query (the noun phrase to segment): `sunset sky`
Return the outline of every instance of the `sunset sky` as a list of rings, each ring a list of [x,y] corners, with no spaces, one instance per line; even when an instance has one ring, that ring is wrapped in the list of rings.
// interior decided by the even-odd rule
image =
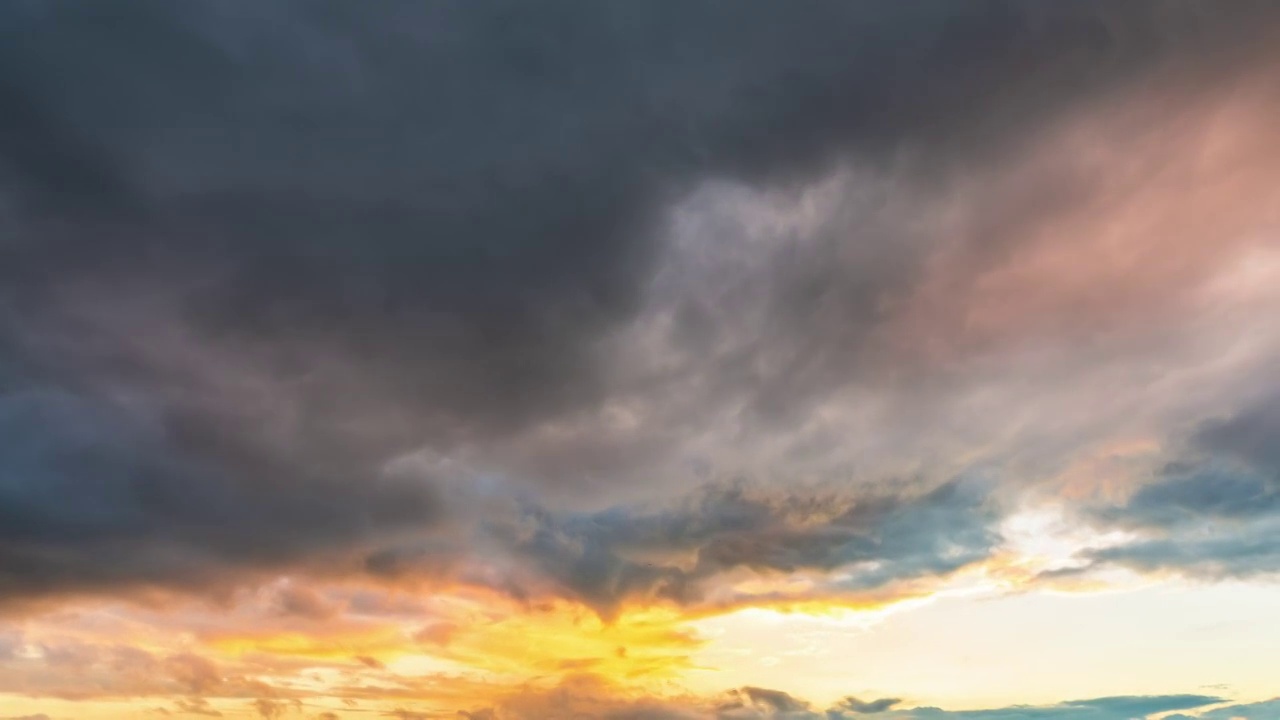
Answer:
[[[0,4],[0,720],[99,720],[220,717],[295,720],[1277,720],[1280,716],[1280,3],[1263,1],[709,0],[9,0]]]

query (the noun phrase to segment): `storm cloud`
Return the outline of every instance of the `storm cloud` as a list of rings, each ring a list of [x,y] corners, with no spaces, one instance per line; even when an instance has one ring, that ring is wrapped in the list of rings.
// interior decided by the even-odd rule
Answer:
[[[842,425],[821,403],[859,378],[873,383],[929,363],[868,350],[897,342],[886,318],[930,329],[936,294],[969,287],[1025,239],[1014,217],[976,227],[959,278],[931,272],[939,237],[903,231],[898,221],[981,169],[1014,162],[1066,107],[1115,97],[1195,58],[1181,85],[1211,88],[1261,49],[1275,6],[1144,3],[690,3],[414,4],[277,3],[252,7],[142,1],[108,7],[70,2],[5,6],[0,56],[0,590],[7,600],[150,586],[206,587],[225,577],[359,555],[377,575],[401,545],[458,547],[454,526],[482,534],[498,555],[529,562],[537,578],[601,609],[636,594],[691,600],[702,582],[741,567],[781,572],[864,567],[845,581],[850,591],[957,568],[986,556],[994,543],[987,507],[949,481],[966,468],[941,466],[909,493],[859,491],[849,509],[817,521],[782,519],[785,508],[714,490],[744,474],[787,485],[803,475],[875,485],[895,477],[831,455],[880,416]],[[782,233],[757,255],[716,254],[698,266],[695,246],[679,245],[681,208],[740,192],[804,199],[834,176],[843,213]],[[500,474],[522,525],[456,523],[456,479],[390,472],[389,464],[424,449]],[[669,515],[609,511],[653,488],[685,490],[712,487],[706,507]],[[898,428],[951,415],[873,392],[860,407],[892,406]],[[1019,204],[1030,214],[1071,204],[1082,180],[1035,175],[1062,195]],[[623,558],[624,550],[696,554],[692,567]],[[950,381],[908,372],[912,389]],[[979,355],[986,344],[955,342]]]

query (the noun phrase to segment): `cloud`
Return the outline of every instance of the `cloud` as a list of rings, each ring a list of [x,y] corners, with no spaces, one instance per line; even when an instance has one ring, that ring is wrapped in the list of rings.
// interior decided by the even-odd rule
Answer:
[[[595,718],[641,718],[661,720],[855,720],[864,716],[895,720],[1139,720],[1171,711],[1194,709],[1224,703],[1223,698],[1200,695],[1115,696],[1064,702],[1052,705],[1034,706],[1022,705],[978,710],[950,711],[932,707],[892,709],[902,701],[894,699],[876,700],[859,709],[850,697],[824,710],[782,691],[756,687],[746,687],[730,691],[719,701],[688,698],[673,698],[666,701],[611,695],[608,687],[584,677],[550,690],[530,690],[513,696],[498,707],[487,711],[486,720],[532,720],[553,702],[566,713],[572,712]],[[1229,717],[1215,714],[1212,710],[1207,717]]]
[[[1274,716],[1280,709],[1280,700],[1273,699],[1256,703],[1238,704],[1213,709],[1195,716],[1207,720],[1263,720]],[[1191,720],[1191,716],[1180,714],[1165,716],[1164,720]]]
[[[312,589],[294,584],[289,584],[280,589],[277,599],[281,613],[287,616],[293,616],[316,620],[323,620],[333,618],[341,610]]]
[[[896,711],[886,717],[901,718],[905,720],[943,720],[952,718],[974,720],[1129,720],[1146,718],[1150,716],[1175,710],[1193,709],[1223,703],[1223,698],[1198,695],[1158,695],[1154,696],[1119,696],[1066,702],[1047,706],[1016,706],[983,710],[961,711],[946,711],[935,708]]]
[[[239,577],[362,552],[446,526],[436,481],[401,482],[381,472],[387,461],[424,448],[497,467],[555,503],[607,506],[644,486],[683,486],[682,463],[724,474],[772,428],[806,427],[865,354],[891,305],[929,278],[938,238],[902,239],[893,217],[846,242],[862,216],[820,223],[817,245],[751,285],[768,289],[762,325],[738,328],[693,290],[651,313],[675,206],[716,182],[786,194],[849,166],[901,191],[904,208],[947,195],[932,191],[1030,146],[1065,108],[1088,104],[1189,57],[1200,70],[1186,85],[1245,62],[1275,6],[1240,2],[1228,10],[1161,3],[1044,5],[924,3],[871,9],[837,2],[789,7],[757,2],[725,8],[704,2],[673,9],[623,3],[563,3],[531,13],[517,4],[350,7],[295,2],[233,13],[216,3],[143,3],[131,7],[107,24],[89,7],[6,6],[0,98],[12,111],[0,132],[5,261],[0,268],[0,436],[0,591],[12,600],[156,586],[209,589]],[[659,353],[627,366],[629,343],[659,318],[671,319],[681,352],[713,360],[693,369]],[[529,545],[551,576],[597,603],[613,594],[584,559],[552,561]],[[787,457],[821,456],[851,429],[838,423],[795,438]],[[787,558],[798,537],[776,541],[764,565],[830,567],[833,559]],[[636,422],[627,402],[649,390],[664,402]],[[1005,252],[977,243],[972,278]],[[736,445],[686,432],[702,425],[730,435],[743,420]],[[935,569],[923,555],[889,574]],[[747,565],[722,543],[723,566]]]
[[[1103,7],[1023,10],[995,2],[960,11],[944,4],[871,12],[834,3],[783,12],[762,2],[735,12],[735,31],[705,42],[722,19],[713,5],[664,10],[569,3],[532,15],[512,6],[364,11],[351,23],[336,9],[290,5],[231,17],[215,5],[137,7],[109,29],[79,10],[8,10],[15,42],[8,90],[38,118],[12,126],[16,182],[28,214],[89,217],[22,253],[26,263],[65,278],[156,275],[169,263],[200,262],[225,269],[177,296],[198,331],[225,341],[313,337],[330,353],[362,355],[365,374],[379,373],[408,404],[425,404],[424,430],[487,432],[585,400],[593,390],[590,340],[629,310],[649,253],[641,245],[669,188],[717,176],[751,179],[809,174],[845,148],[871,154],[914,138],[962,152],[955,136],[975,92],[998,100],[1010,85],[1033,85],[1006,62],[1010,55],[1050,61],[1063,46],[1086,48],[1078,65],[1044,71],[1087,89],[1186,48],[1160,42],[1165,29],[1203,25],[1206,43],[1249,27],[1249,12],[1184,16],[1156,3],[1120,12]],[[129,243],[156,247],[156,267],[127,267],[90,249],[85,233],[112,232],[114,257]],[[1023,116],[1062,101],[1027,91]],[[185,232],[200,236],[199,248],[164,241]],[[48,299],[48,290],[26,272],[23,288]],[[120,102],[103,102],[93,88],[118,87]],[[944,107],[957,127],[944,129],[932,120]],[[142,60],[164,53],[165,71]],[[421,27],[417,39],[388,31]],[[1125,43],[1107,33],[1122,31],[1138,36]],[[571,72],[588,59],[592,73]],[[640,111],[621,110],[633,98]]]
[[[554,687],[527,687],[513,692],[502,698],[492,707],[460,711],[460,716],[472,720],[535,720],[539,718],[560,716],[597,718],[612,720],[700,720],[706,716],[703,703],[694,699],[660,699],[627,693],[602,679],[591,675],[571,676]]]
[[[175,701],[175,708],[177,712],[195,715],[199,715],[211,717],[222,717],[222,713],[212,707],[206,699],[198,697],[187,699],[180,699]]]
[[[1280,455],[1275,454],[1275,440],[1280,437],[1280,413],[1272,393],[1227,418],[1205,422],[1185,441],[1178,458],[1164,466],[1155,480],[1137,489],[1123,504],[1094,510],[1101,521],[1137,534],[1129,541],[1088,552],[1085,559],[1094,564],[1118,564],[1142,570],[1172,570],[1204,577],[1242,577],[1280,572],[1280,544],[1275,535],[1280,526]]]
[[[810,704],[781,691],[756,687],[746,687],[729,693],[732,699],[717,707],[716,717],[728,720],[760,718],[809,718],[817,716],[809,710]]]
[[[381,669],[385,667],[380,661],[375,658],[368,656],[356,656],[355,659],[364,666],[375,669]]]
[[[988,557],[998,543],[998,509],[987,497],[988,484],[972,480],[954,480],[937,487],[891,493],[870,492],[854,495],[819,490],[797,491],[710,486],[682,501],[655,507],[618,507],[590,513],[559,513],[529,502],[483,506],[478,535],[468,543],[479,552],[458,564],[464,574],[488,566],[503,588],[520,596],[550,593],[575,599],[611,616],[623,602],[730,603],[741,600],[716,584],[739,570],[770,577],[842,571],[838,580],[819,579],[812,593],[821,596],[854,595],[905,580],[941,576]],[[440,548],[408,546],[378,551],[366,561],[373,573],[393,576],[411,574],[421,566],[430,572],[438,565]]]
[[[1119,697],[952,713],[890,696],[817,705],[783,691],[749,686],[715,698],[655,697],[572,673],[616,666],[647,679],[689,666],[694,639],[666,626],[650,648],[598,638],[514,661],[484,643],[519,636],[519,621],[477,638],[467,628],[502,615],[435,614],[418,601],[389,601],[379,590],[419,582],[538,612],[548,606],[618,623],[630,606],[664,604],[686,613],[784,601],[899,598],[999,553],[1001,513],[1080,454],[1117,437],[1169,437],[1249,395],[1280,352],[1264,261],[1278,166],[1266,140],[1276,117],[1272,3],[1092,3],[734,4],[556,3],[533,12],[517,5],[289,3],[232,11],[213,3],[138,3],[103,21],[92,8],[11,4],[0,11],[0,105],[0,322],[0,596],[8,603],[56,603],[70,595],[197,591],[226,599],[259,588],[252,611],[197,623],[202,640],[236,650],[223,658],[49,638],[0,638],[0,687],[40,698],[160,697],[183,713],[216,715],[208,699],[232,699],[266,718],[292,713],[310,671],[330,673],[335,696],[412,707],[436,694],[492,704],[467,718],[556,718],[848,720],[852,717],[1117,720],[1219,703],[1209,696]],[[1084,554],[1083,562],[1220,577],[1276,572],[1280,555],[1280,418],[1273,399],[1196,429],[1149,482],[1088,516],[1135,539]],[[398,678],[392,650],[412,634],[420,652],[540,678],[511,696],[435,677]],[[380,588],[313,591],[310,577]]]
[[[35,633],[24,639],[22,653],[0,662],[0,693],[89,704],[98,700],[126,701],[132,698],[154,698],[172,702],[175,712],[216,717],[219,711],[207,701],[212,698],[256,698],[266,693],[281,692],[284,698],[292,697],[289,691],[271,687],[260,676],[272,664],[264,659],[222,658],[212,659],[213,651],[205,646],[199,654],[185,648],[169,652],[151,652],[126,645],[132,638],[101,636],[94,640],[72,640],[64,629]],[[278,663],[277,672],[300,672],[304,665],[285,659]]]
[[[902,700],[898,698],[881,698],[867,702],[851,696],[845,698],[837,703],[835,708],[841,710],[847,710],[856,714],[874,714],[884,712],[893,708],[893,706],[901,704]]]
[[[301,709],[301,704],[299,700],[287,701],[275,700],[264,698],[258,698],[251,703],[251,706],[260,717],[270,720],[277,718],[284,718],[288,713]]]
[[[90,707],[94,699],[116,699],[108,708],[127,698],[167,700],[175,713],[215,717],[228,700],[264,718],[298,716],[321,700],[328,707],[341,700],[350,708],[358,697],[365,712],[403,718],[460,716],[488,720],[531,720],[564,716],[621,720],[849,720],[872,717],[900,720],[1123,720],[1224,705],[1224,698],[1196,694],[1104,697],[1033,706],[1022,705],[952,712],[934,707],[910,707],[912,703],[894,697],[863,701],[849,696],[828,705],[815,703],[782,690],[748,686],[710,697],[680,692],[678,686],[663,684],[661,692],[646,691],[619,680],[581,672],[509,683],[474,681],[454,675],[383,674],[372,684],[357,673],[341,672],[350,663],[342,654],[272,658],[258,649],[226,658],[221,681],[198,692],[164,678],[163,664],[147,659],[144,653],[103,646],[45,644],[38,658],[29,652],[26,662],[42,665],[40,672],[22,676],[20,667],[0,665],[0,692],[11,692],[15,680],[22,693],[36,699],[55,697],[75,699]],[[1243,705],[1241,717],[1265,717],[1272,704]],[[318,671],[334,670],[334,682],[322,687],[313,683]],[[32,677],[43,677],[47,684],[22,684]],[[1213,709],[1207,718],[1235,717]],[[65,694],[61,688],[77,688],[80,694]]]
[[[164,411],[163,429],[145,420],[114,417],[113,410],[56,388],[28,388],[0,398],[0,413],[6,428],[6,469],[0,480],[5,531],[0,531],[0,585],[10,599],[62,590],[97,590],[150,584],[204,586],[228,570],[270,567],[295,556],[356,541],[372,523],[389,527],[419,526],[432,520],[435,503],[428,487],[395,487],[375,478],[371,483],[353,484],[343,470],[279,466],[248,428],[217,427],[205,418]]]

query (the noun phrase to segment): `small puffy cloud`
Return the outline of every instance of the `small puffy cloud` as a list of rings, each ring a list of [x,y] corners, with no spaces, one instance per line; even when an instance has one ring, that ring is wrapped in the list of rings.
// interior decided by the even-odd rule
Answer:
[[[840,701],[827,713],[831,714],[846,711],[857,714],[872,714],[881,713],[891,709],[902,702],[900,698],[881,698],[874,700],[866,701],[850,696]]]

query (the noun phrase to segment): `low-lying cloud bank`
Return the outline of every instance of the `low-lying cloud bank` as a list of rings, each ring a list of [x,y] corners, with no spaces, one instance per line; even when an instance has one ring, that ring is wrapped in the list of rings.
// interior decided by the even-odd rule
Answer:
[[[622,699],[610,696],[606,687],[583,677],[548,691],[533,691],[516,695],[494,708],[459,713],[470,720],[535,720],[556,712],[602,720],[854,720],[862,718],[885,720],[1139,720],[1176,711],[1197,711],[1226,704],[1224,697],[1201,695],[1114,696],[1063,702],[1051,705],[1021,705],[977,710],[949,711],[934,707],[903,708],[906,703],[899,698],[863,699],[848,696],[827,707],[819,707],[781,691],[748,686],[728,693],[719,701],[664,701],[644,698]],[[1275,708],[1277,700],[1209,710],[1194,716],[1178,714],[1172,718],[1255,718]]]

